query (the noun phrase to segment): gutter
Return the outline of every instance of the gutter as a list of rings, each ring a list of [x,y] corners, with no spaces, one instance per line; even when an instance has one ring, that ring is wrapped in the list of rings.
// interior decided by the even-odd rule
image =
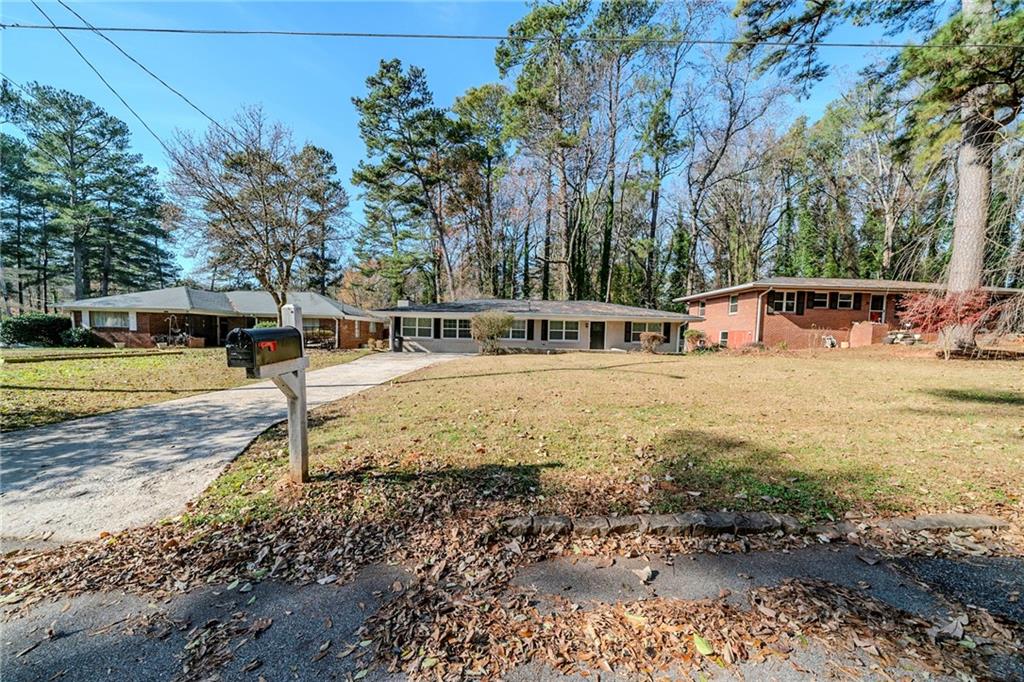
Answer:
[[[758,301],[757,315],[755,321],[755,343],[761,343],[762,321],[765,311],[763,303],[763,297],[774,290],[774,287],[770,287],[756,297]]]

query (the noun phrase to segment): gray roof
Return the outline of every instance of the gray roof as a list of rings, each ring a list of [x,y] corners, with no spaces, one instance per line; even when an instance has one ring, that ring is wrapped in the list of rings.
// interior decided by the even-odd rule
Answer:
[[[550,318],[570,318],[624,320],[646,319],[687,322],[703,319],[698,317],[674,312],[592,301],[515,300],[503,299],[469,299],[442,303],[416,304],[377,309],[373,312],[392,315],[431,314],[459,316],[469,316],[488,311],[504,312],[519,318],[539,317]]]
[[[66,310],[133,310],[159,312],[167,312],[268,317],[276,316],[277,308],[272,296],[266,291],[245,290],[218,292],[182,287],[168,288],[71,301],[63,303],[59,307]],[[288,292],[287,301],[301,307],[304,316],[323,318],[355,318],[378,319],[372,313],[313,292]]]
[[[923,282],[875,279],[837,278],[768,277],[738,285],[711,290],[673,299],[676,303],[758,289],[767,289],[848,290],[882,292],[912,292],[941,290],[945,288],[943,284]],[[982,287],[987,292],[1010,295],[1024,293],[1024,289],[1018,289],[1002,287]]]

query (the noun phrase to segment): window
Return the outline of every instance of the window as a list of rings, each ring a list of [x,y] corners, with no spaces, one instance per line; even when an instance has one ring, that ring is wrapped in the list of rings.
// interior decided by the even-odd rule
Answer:
[[[432,318],[402,318],[402,336],[407,337],[411,337],[432,338]]]
[[[813,292],[813,308],[828,308],[829,300],[829,296],[828,292]]]
[[[442,319],[442,337],[453,339],[471,339],[471,321],[467,319]]]
[[[527,337],[527,320],[513,320],[512,324],[508,332],[504,338],[511,340],[525,340]]]
[[[838,309],[852,309],[853,307],[854,293],[838,293]]]
[[[320,323],[319,319],[313,319],[303,318],[303,331],[307,332],[320,329]]]
[[[361,330],[360,327],[361,327],[359,319],[354,322],[354,335],[358,338],[361,334],[360,335]]]
[[[661,323],[655,322],[633,322],[631,326],[631,342],[640,342],[640,335],[645,332],[661,333],[662,329]]]
[[[719,338],[719,346],[724,348],[728,347],[728,339],[729,331],[720,331]]]
[[[729,303],[728,312],[730,315],[738,313],[739,295],[732,295],[729,299]]]
[[[118,312],[92,311],[90,314],[90,326],[98,328],[123,328],[127,329],[129,326],[129,316],[128,312]]]
[[[370,334],[376,334],[377,332],[377,323],[375,322],[370,322],[369,325],[369,330]]]
[[[797,292],[790,291],[788,292],[777,292],[774,307],[775,312],[787,313],[796,313],[796,304]]]
[[[553,320],[549,322],[549,333],[548,338],[552,341],[578,341],[579,337],[579,321],[561,321]]]
[[[706,301],[700,300],[698,306],[698,315],[704,317],[706,310]]]

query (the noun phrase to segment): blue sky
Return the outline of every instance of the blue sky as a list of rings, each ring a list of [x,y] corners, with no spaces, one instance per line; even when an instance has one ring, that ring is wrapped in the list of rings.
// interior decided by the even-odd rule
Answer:
[[[446,106],[468,87],[499,79],[493,61],[494,42],[217,36],[111,33],[111,37],[127,51],[217,119],[226,119],[243,104],[261,104],[269,114],[293,128],[299,141],[307,140],[331,150],[354,200],[357,193],[350,187],[350,172],[364,154],[351,97],[364,93],[364,81],[382,59],[396,57],[425,68],[437,102]],[[75,9],[96,26],[139,26],[387,32],[504,34],[508,26],[529,11],[524,2],[195,2],[74,2]],[[91,99],[127,122],[133,132],[134,146],[150,164],[164,169],[164,154],[159,145],[54,31],[5,30],[0,35],[0,65],[4,74],[18,82],[36,81],[74,91]],[[207,121],[100,38],[87,32],[73,32],[68,35],[161,138],[170,139],[175,129],[204,129]],[[835,75],[816,87],[810,98],[790,105],[793,117],[804,113],[814,120],[861,66],[879,57],[878,50],[834,49],[822,53],[835,67]],[[0,8],[5,23],[47,23],[29,2],[4,0]],[[878,30],[845,28],[832,36],[836,40],[883,41]],[[56,2],[39,3],[57,24],[78,24],[78,20]],[[358,204],[353,206],[353,217],[361,217]]]

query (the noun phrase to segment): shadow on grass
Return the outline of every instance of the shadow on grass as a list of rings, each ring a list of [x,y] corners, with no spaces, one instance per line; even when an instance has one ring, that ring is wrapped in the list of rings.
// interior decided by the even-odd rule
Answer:
[[[550,367],[503,371],[472,373],[430,377],[418,377],[395,380],[393,384],[407,384],[455,380],[472,379],[560,372],[585,372],[621,370],[634,373],[650,374],[664,377],[682,379],[682,376],[666,374],[661,372],[645,372],[638,370],[630,370],[626,368],[660,365],[683,362],[681,358],[674,358],[663,360],[654,360],[653,358],[648,360],[628,362],[589,367]]]
[[[922,391],[931,396],[959,402],[969,402],[996,405],[1024,405],[1024,393],[1006,390],[976,389],[934,389]]]
[[[841,513],[855,501],[848,498],[849,491],[862,491],[865,496],[880,485],[881,474],[871,469],[861,468],[834,473],[812,472],[787,463],[782,453],[773,447],[761,446],[746,439],[727,437],[696,430],[677,430],[662,438],[654,448],[660,462],[652,471],[655,489],[654,500],[657,510],[666,512],[727,507],[736,510],[764,510],[795,513],[820,518]],[[698,497],[689,492],[700,492]]]
[[[322,471],[313,473],[312,482],[323,483],[349,481],[360,484],[367,483],[406,486],[436,482],[446,486],[455,486],[463,490],[472,490],[481,501],[499,501],[533,497],[541,491],[541,474],[543,470],[563,467],[559,461],[539,464],[515,465],[484,464],[471,467],[451,467],[429,470],[389,470],[367,465],[348,471]]]

